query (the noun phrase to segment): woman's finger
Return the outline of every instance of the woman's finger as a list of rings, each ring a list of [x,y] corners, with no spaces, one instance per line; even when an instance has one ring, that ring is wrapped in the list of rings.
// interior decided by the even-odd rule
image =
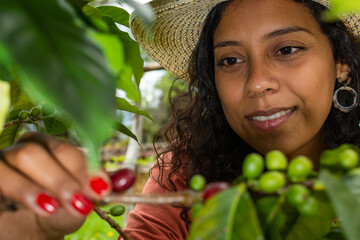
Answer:
[[[39,215],[43,216],[47,216],[56,212],[59,206],[59,202],[49,192],[45,192],[42,188],[36,185],[26,178],[10,167],[4,162],[0,160],[0,193],[16,202],[31,209]]]
[[[111,186],[110,181],[107,175],[104,171],[98,171],[89,177],[87,169],[86,158],[84,152],[80,148],[76,147],[71,144],[61,140],[57,138],[46,135],[30,133],[24,136],[20,140],[20,142],[31,141],[35,141],[46,147],[51,155],[58,161],[58,163],[76,179],[85,193],[92,198],[100,200],[103,196],[108,195],[111,191]]]
[[[91,201],[85,196],[77,180],[71,175],[51,156],[47,150],[37,143],[33,142],[28,142],[26,143],[21,143],[17,144],[7,151],[4,156],[8,164],[33,182],[52,193],[70,213],[76,216],[83,217],[91,212],[93,205]]]

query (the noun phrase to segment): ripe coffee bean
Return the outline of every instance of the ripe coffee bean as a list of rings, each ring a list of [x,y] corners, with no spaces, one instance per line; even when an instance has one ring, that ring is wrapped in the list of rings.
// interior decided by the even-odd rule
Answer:
[[[264,160],[262,156],[260,154],[256,153],[249,153],[245,158],[243,163],[242,170],[244,176],[249,179],[253,179],[256,178],[263,172],[264,168]]]
[[[134,171],[125,168],[118,171],[110,177],[112,184],[113,188],[113,192],[118,193],[123,192],[127,190],[134,184],[136,176],[135,175]]]
[[[206,201],[211,197],[220,192],[227,189],[231,186],[230,183],[226,182],[214,182],[207,184],[204,189],[203,197],[204,201]]]
[[[278,190],[284,187],[286,183],[286,181],[284,173],[276,171],[271,171],[263,174],[260,178],[258,183],[261,190],[266,193],[274,193]]]
[[[281,151],[277,150],[275,150],[268,152],[265,156],[266,166],[268,170],[285,170],[287,167],[287,159],[285,155]]]
[[[199,191],[203,190],[206,184],[206,179],[202,176],[203,175],[197,174],[193,176],[190,181],[190,188],[195,191]]]

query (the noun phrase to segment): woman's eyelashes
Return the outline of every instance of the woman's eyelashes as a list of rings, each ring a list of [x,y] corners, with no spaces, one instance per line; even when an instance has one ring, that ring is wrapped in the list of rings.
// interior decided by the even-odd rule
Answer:
[[[226,66],[228,67],[242,62],[244,61],[236,57],[226,57],[224,58],[223,58],[219,61],[217,65],[220,66]]]
[[[275,52],[274,56],[277,57],[281,57],[285,59],[291,58],[292,56],[296,54],[300,51],[305,49],[304,47],[290,46],[286,46],[281,48],[276,52]]]

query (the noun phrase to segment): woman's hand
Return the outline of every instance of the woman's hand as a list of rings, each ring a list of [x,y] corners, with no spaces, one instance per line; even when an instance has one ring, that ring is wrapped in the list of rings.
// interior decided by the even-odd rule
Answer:
[[[3,150],[0,165],[0,187],[1,193],[4,197],[9,198],[23,206],[29,211],[31,211],[35,217],[29,217],[29,224],[33,224],[38,229],[39,237],[46,239],[55,239],[74,231],[81,226],[87,216],[91,211],[93,207],[93,201],[99,200],[111,192],[111,185],[109,180],[104,172],[98,172],[92,176],[88,175],[85,156],[81,150],[66,142],[50,136],[33,133],[27,133],[22,136],[16,144],[9,148]],[[14,231],[21,231],[21,226],[14,222]],[[0,238],[4,239],[1,234],[0,232]]]

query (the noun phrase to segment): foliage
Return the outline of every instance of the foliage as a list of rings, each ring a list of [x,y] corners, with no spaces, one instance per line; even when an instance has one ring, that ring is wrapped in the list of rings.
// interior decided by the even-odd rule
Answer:
[[[292,180],[287,169],[266,169],[262,176],[270,172],[275,172],[287,174],[287,185],[266,194],[259,184],[261,177],[252,178],[240,177],[232,187],[210,198],[196,214],[190,230],[189,239],[200,239],[205,240],[210,239],[225,240],[236,239],[251,240],[256,239],[279,240],[283,239],[288,240],[344,239],[351,240],[356,240],[360,234],[360,168],[359,159],[360,149],[352,145],[346,144],[332,150],[327,150],[320,156],[320,170],[318,174],[314,172],[308,175],[306,179],[299,181]],[[311,191],[299,193],[302,198],[301,202],[294,205],[293,196],[297,192],[290,192],[291,186],[300,184],[306,187]],[[350,169],[341,164],[344,158],[343,152],[350,151],[354,153],[356,164]]]
[[[19,135],[19,131],[24,124],[35,124],[39,132],[61,135],[66,134],[69,128],[73,127],[80,138],[81,144],[89,149],[89,158],[93,166],[99,163],[98,158],[98,150],[100,146],[111,134],[113,128],[137,140],[135,135],[121,123],[115,121],[115,110],[128,111],[151,118],[146,112],[142,111],[122,98],[116,98],[115,93],[116,88],[120,88],[126,92],[127,98],[135,102],[139,101],[139,86],[143,71],[143,63],[137,43],[130,38],[129,34],[120,30],[116,24],[127,26],[129,15],[124,9],[113,6],[103,6],[93,7],[89,1],[81,0],[53,0],[45,1],[37,0],[33,1],[19,0],[12,1],[0,0],[1,7],[0,12],[0,79],[9,81],[11,85],[11,108],[4,130],[0,136],[0,147],[7,147],[14,143]],[[49,116],[43,113],[38,116],[19,119],[16,115],[22,110],[31,110],[34,106],[42,107],[44,103],[49,104],[57,110]],[[2,108],[1,112],[6,112],[6,108]]]

